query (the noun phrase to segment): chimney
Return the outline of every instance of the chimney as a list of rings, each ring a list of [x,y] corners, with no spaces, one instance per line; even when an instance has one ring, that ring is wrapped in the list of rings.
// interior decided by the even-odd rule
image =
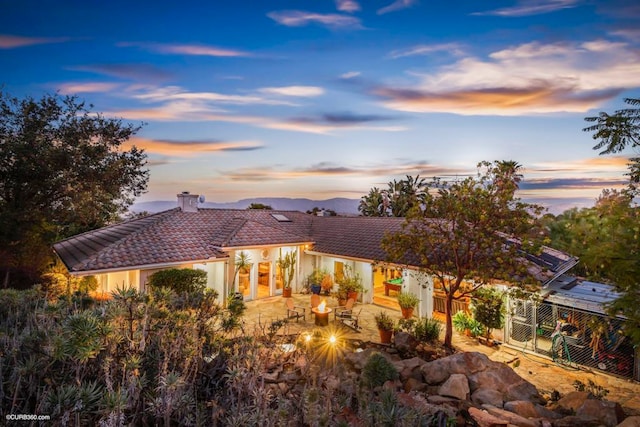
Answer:
[[[180,207],[182,212],[198,212],[198,199],[199,195],[191,194],[186,191],[177,195],[178,207]]]

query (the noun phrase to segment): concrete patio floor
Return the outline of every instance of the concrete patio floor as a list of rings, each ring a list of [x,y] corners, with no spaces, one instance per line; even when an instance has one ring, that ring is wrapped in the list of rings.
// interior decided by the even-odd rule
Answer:
[[[490,347],[480,344],[475,339],[453,333],[453,344],[457,351],[475,351],[484,353],[493,360],[510,364],[516,373],[536,386],[541,393],[548,394],[555,390],[565,394],[575,390],[573,383],[577,380],[585,384],[590,380],[608,390],[607,399],[621,404],[629,414],[640,415],[640,383],[619,378],[596,371],[579,370],[558,365],[548,359],[533,355],[505,345]],[[374,318],[375,314],[382,311],[388,313],[394,320],[402,317],[400,311],[372,304],[356,304],[353,312],[359,313],[359,323],[362,329],[358,332],[334,322],[334,313],[329,313],[329,325],[325,327],[315,325],[313,317],[310,313],[310,294],[293,294],[294,305],[306,308],[306,319],[292,319],[282,328],[285,335],[312,332],[317,329],[326,330],[340,330],[345,338],[379,343],[380,339]],[[246,302],[247,310],[244,316],[244,328],[246,332],[265,331],[272,321],[286,318],[286,299],[280,296]],[[325,299],[329,308],[338,306],[336,299],[331,297],[320,297]]]

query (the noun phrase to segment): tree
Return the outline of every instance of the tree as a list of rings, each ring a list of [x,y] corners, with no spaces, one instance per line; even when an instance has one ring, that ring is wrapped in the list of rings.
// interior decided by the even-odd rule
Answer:
[[[582,129],[586,132],[592,132],[592,138],[599,142],[592,148],[595,150],[601,150],[600,155],[623,152],[627,147],[636,148],[640,146],[640,108],[626,108],[615,111],[613,115],[605,112],[600,112],[598,116],[586,117],[585,121],[590,122],[595,124]],[[638,184],[640,184],[640,157],[631,157],[629,165],[630,189],[637,195],[638,193]],[[640,107],[640,98],[625,98],[624,102],[631,106]]]
[[[637,279],[640,272],[640,209],[634,202],[634,197],[640,196],[640,157],[631,157],[628,165],[629,187],[624,191],[605,190],[593,209],[572,213],[584,222],[586,216],[593,225],[582,248],[586,253],[583,263],[591,277],[600,278],[612,282],[619,296],[608,308],[610,315],[623,314],[626,318],[626,332],[633,340],[636,345],[640,345],[640,284]],[[593,148],[597,150],[602,149],[600,155],[623,152],[626,148],[637,149],[640,145],[640,98],[627,98],[623,101],[634,108],[619,109],[612,114],[600,112],[598,116],[584,118],[588,122],[596,123],[582,130],[593,133],[592,138],[598,142]],[[569,233],[569,240],[575,243],[581,236],[573,230]],[[569,223],[572,227],[576,222]]]
[[[21,100],[0,91],[0,260],[0,269],[5,287],[12,282],[10,272],[20,272],[34,281],[51,260],[50,244],[55,240],[103,226],[117,220],[140,194],[146,190],[149,172],[145,168],[146,154],[135,147],[122,151],[122,144],[141,128],[91,112],[74,96],[45,95],[39,100],[28,97]]]
[[[382,243],[392,262],[404,262],[416,265],[439,280],[446,297],[446,319],[445,346],[451,347],[452,331],[452,301],[468,294],[495,279],[500,279],[520,283],[535,283],[522,256],[522,250],[535,251],[537,247],[533,243],[539,239],[538,215],[543,211],[540,206],[523,203],[514,196],[513,185],[506,185],[509,179],[498,162],[482,162],[478,166],[482,171],[477,178],[470,177],[460,181],[445,184],[436,178],[429,185],[435,192],[426,191],[421,195],[421,207],[410,211],[401,231],[384,239]]]
[[[361,197],[358,208],[359,212],[364,216],[373,217],[381,217],[388,216],[386,212],[384,201],[384,193],[378,187],[373,187],[367,195]]]
[[[411,209],[417,208],[420,203],[420,199],[426,187],[425,179],[418,176],[414,177],[407,175],[405,179],[398,181],[394,180],[389,182],[387,189],[381,190],[376,187],[372,188],[367,195],[362,197],[358,208],[363,216],[373,216],[382,217],[386,216],[403,217],[407,215]]]
[[[260,203],[251,203],[248,207],[247,209],[262,210],[272,210],[272,207],[269,205],[264,204]]]

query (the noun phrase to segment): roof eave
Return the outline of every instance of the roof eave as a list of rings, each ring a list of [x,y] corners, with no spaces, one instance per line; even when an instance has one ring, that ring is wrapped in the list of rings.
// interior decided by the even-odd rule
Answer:
[[[76,276],[84,276],[109,273],[136,270],[144,270],[162,268],[179,266],[179,265],[199,263],[216,262],[221,262],[226,261],[230,258],[227,256],[222,257],[213,257],[205,259],[186,260],[175,262],[148,264],[117,267],[105,269],[83,270],[69,270],[69,274]]]

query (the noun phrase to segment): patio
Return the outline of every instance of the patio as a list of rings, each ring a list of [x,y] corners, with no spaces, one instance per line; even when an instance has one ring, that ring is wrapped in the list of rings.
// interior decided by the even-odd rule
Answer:
[[[607,399],[621,404],[628,412],[640,414],[640,384],[598,372],[572,369],[555,364],[551,360],[526,353],[518,349],[504,345],[493,347],[482,345],[475,339],[460,335],[453,331],[453,345],[459,351],[475,351],[484,353],[493,360],[510,364],[516,373],[533,384],[543,393],[549,393],[554,390],[564,394],[574,391],[573,382],[578,380],[586,384],[589,379],[610,390]],[[310,333],[317,329],[341,329],[344,338],[380,343],[380,337],[373,316],[383,310],[396,320],[401,318],[400,310],[388,308],[372,304],[357,304],[354,308],[355,313],[361,310],[359,317],[360,332],[341,326],[339,322],[335,322],[331,312],[328,327],[316,326],[311,315],[310,294],[293,294],[294,304],[306,308],[306,319],[298,322],[292,318],[284,327],[282,334]],[[287,311],[284,298],[280,296],[246,302],[247,308],[244,316],[245,330],[248,333],[261,329],[265,330],[272,321],[285,319]],[[336,299],[331,297],[325,297],[328,307],[334,308],[338,305]],[[512,363],[517,360],[518,364]]]

